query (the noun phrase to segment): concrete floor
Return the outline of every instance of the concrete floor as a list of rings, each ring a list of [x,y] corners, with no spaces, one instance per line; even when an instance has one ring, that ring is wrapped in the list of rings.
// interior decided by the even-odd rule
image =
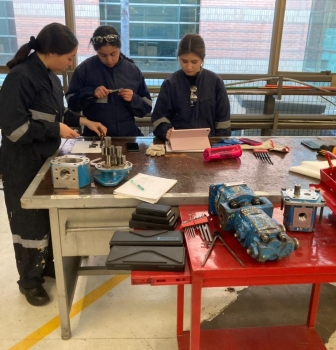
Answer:
[[[33,307],[26,302],[25,298],[19,291],[17,283],[18,276],[16,268],[12,243],[2,191],[0,191],[0,294],[1,298],[0,311],[0,349],[48,349],[53,350],[65,349],[153,350],[177,350],[176,329],[176,287],[170,286],[155,287],[147,286],[131,286],[130,276],[88,276],[79,277],[71,314],[72,339],[68,340],[61,340],[55,280],[46,277],[45,287],[52,299],[51,303],[43,307]],[[209,329],[228,327],[243,327],[279,324],[305,324],[311,286],[307,285],[288,286],[225,288],[204,289],[202,302],[202,328]],[[323,285],[318,318],[317,329],[328,350],[336,350],[336,287],[332,284]],[[184,330],[189,329],[190,295],[190,287],[186,286]],[[102,263],[106,258],[100,258]]]

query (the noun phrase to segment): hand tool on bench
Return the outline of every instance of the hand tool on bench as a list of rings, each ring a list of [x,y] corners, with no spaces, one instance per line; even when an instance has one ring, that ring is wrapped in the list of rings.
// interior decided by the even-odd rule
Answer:
[[[254,149],[253,152],[254,156],[257,158],[262,160],[263,162],[268,163],[273,165],[273,163],[269,155],[269,153],[267,149]]]
[[[245,267],[245,266],[241,260],[236,254],[227,244],[221,236],[219,231],[215,231],[214,234],[214,239],[213,239],[209,248],[206,254],[202,263],[202,267],[205,265],[211,253],[217,239],[218,238],[227,249],[234,258],[238,261],[241,266]]]
[[[212,241],[211,236],[211,235],[208,224],[208,216],[204,215],[200,217],[197,217],[188,221],[185,221],[181,223],[180,228],[183,230],[189,235],[193,237],[195,236],[195,229],[199,230],[202,238],[205,241],[210,243]]]

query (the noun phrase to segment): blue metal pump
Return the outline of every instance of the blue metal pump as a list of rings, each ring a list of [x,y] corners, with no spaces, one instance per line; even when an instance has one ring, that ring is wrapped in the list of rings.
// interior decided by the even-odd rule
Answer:
[[[244,183],[224,183],[211,185],[209,189],[209,213],[212,215],[218,215],[219,226],[224,230],[235,230],[235,236],[243,246],[247,248],[247,253],[260,262],[264,262],[267,260],[275,260],[287,256],[300,246],[297,238],[290,238],[287,234],[283,225],[278,224],[276,220],[271,217],[273,213],[273,204],[265,197],[259,197]]]
[[[282,196],[281,203],[281,209],[284,209],[284,224],[287,230],[291,231],[312,232],[314,229],[317,216],[317,209],[320,208],[320,214],[319,218],[321,223],[323,213],[323,209],[326,204],[326,202],[322,196],[319,189],[311,190],[313,189],[301,189],[301,184],[296,184],[293,189],[282,188],[281,192]]]
[[[248,254],[259,262],[264,262],[267,260],[278,260],[283,257],[287,256],[299,247],[299,241],[295,238],[290,238],[287,234],[284,226],[279,224],[275,219],[269,217],[262,209],[253,207],[245,207],[236,213],[234,220],[234,225],[236,232],[234,235],[247,250]]]
[[[101,148],[105,161],[96,164],[95,167],[94,179],[101,184],[105,186],[115,186],[121,182],[127,175],[132,168],[132,163],[126,160],[126,156],[122,154],[122,146],[113,146],[111,142],[111,137],[104,137],[104,142]]]
[[[236,212],[240,210],[240,208],[247,206],[253,206],[257,208],[260,208],[271,217],[273,213],[273,204],[265,197],[258,197],[244,182],[232,183],[214,184],[209,187],[209,211],[210,215],[219,215],[219,225],[224,230],[230,230],[234,229],[233,224],[233,220]]]

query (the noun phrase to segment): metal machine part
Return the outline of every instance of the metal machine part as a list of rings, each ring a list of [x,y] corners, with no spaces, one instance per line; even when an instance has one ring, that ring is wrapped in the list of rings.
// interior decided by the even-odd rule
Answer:
[[[299,243],[297,239],[288,236],[283,225],[278,224],[276,220],[268,216],[262,209],[253,207],[245,207],[240,210],[235,217],[234,224],[236,231],[234,235],[247,250],[248,254],[259,262],[264,262],[267,260],[278,260],[283,257],[287,256],[299,247]]]
[[[326,202],[322,196],[319,189],[301,189],[301,184],[296,184],[293,189],[281,188],[281,209],[284,209],[284,220],[283,222],[287,230],[292,231],[311,232],[314,230],[317,214],[317,208],[320,208],[320,223],[323,215],[323,209],[326,204]]]
[[[219,226],[224,230],[234,230],[233,221],[236,212],[239,212],[242,207],[251,206],[264,210],[271,218],[273,213],[273,204],[265,197],[259,197],[243,182],[232,183],[214,184],[209,187],[209,213],[212,215],[218,215]]]
[[[91,183],[90,172],[90,159],[84,156],[74,155],[67,155],[63,156],[56,157],[51,160],[51,166],[52,180],[54,188],[61,188],[78,189],[87,185]]]
[[[235,236],[246,249],[249,255],[261,263],[267,260],[275,260],[286,256],[298,248],[299,244],[297,239],[289,237],[286,232],[284,226],[279,224],[276,220],[272,219],[273,209],[273,205],[266,197],[257,197],[251,189],[244,183],[225,183],[227,184],[211,185],[209,193],[209,212],[213,215],[218,215],[219,226],[224,230],[235,230]]]
[[[95,163],[95,168],[94,179],[101,184],[105,186],[115,186],[121,182],[127,175],[132,168],[132,163],[126,160],[126,156],[122,154],[122,146],[114,146],[111,141],[111,137],[104,137],[104,142],[101,144],[102,154],[105,160],[96,164]]]

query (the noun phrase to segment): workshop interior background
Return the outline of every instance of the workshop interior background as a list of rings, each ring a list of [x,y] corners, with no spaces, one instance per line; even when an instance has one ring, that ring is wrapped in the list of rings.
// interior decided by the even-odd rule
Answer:
[[[186,33],[197,32],[204,38],[207,50],[204,67],[219,73],[227,85],[230,100],[234,135],[315,135],[335,135],[336,96],[325,94],[319,90],[313,95],[303,92],[290,95],[286,93],[267,95],[261,89],[269,82],[290,86],[313,85],[319,87],[336,86],[336,0],[260,0],[256,1],[208,0],[125,0],[119,1],[101,0],[0,0],[0,86],[8,71],[6,63],[22,44],[26,43],[31,35],[36,35],[42,27],[51,22],[65,23],[75,31],[80,43],[76,65],[95,53],[88,44],[93,31],[100,24],[112,25],[121,33],[123,53],[132,58],[142,71],[155,102],[159,87],[166,76],[179,68],[176,53],[179,40]],[[11,237],[3,195],[0,190],[0,272],[1,284],[0,293],[2,300],[0,308],[0,348],[73,349],[111,348],[116,349],[177,349],[175,329],[175,288],[142,286],[131,288],[129,278],[115,284],[101,297],[72,316],[73,338],[67,342],[61,340],[57,317],[57,301],[55,296],[50,304],[42,308],[32,308],[17,290],[17,274]],[[210,328],[215,324],[222,326],[239,326],[257,323],[264,325],[305,320],[305,310],[309,301],[310,285],[301,286],[222,288],[204,290],[202,326]],[[332,316],[336,293],[334,284],[324,284],[322,291],[317,328],[328,350],[336,349],[336,320]],[[79,277],[74,303],[81,303],[84,296],[92,293],[109,280],[107,276]],[[277,315],[261,310],[264,300],[272,300],[275,309],[282,306],[283,312]],[[144,135],[151,135],[152,128],[149,117],[138,121]],[[260,305],[259,311],[243,315],[236,312],[251,304]],[[72,74],[59,72],[65,92]],[[57,289],[53,280],[47,278],[46,288],[54,297]],[[187,292],[185,329],[188,325],[190,294]],[[94,327],[99,323],[99,331]],[[244,84],[232,85],[244,81]]]

